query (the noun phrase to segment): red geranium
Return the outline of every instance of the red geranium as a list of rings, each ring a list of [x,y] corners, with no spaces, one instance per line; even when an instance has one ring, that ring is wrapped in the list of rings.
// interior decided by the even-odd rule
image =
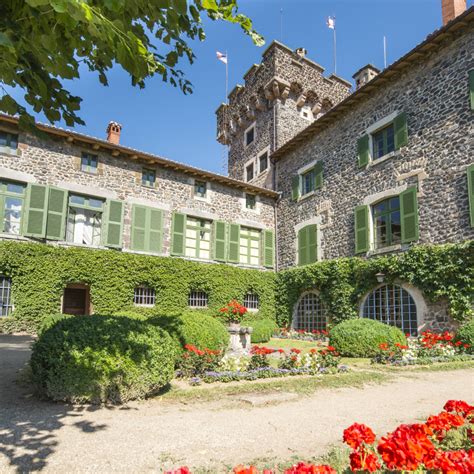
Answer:
[[[375,472],[380,469],[381,465],[379,460],[376,454],[366,450],[362,449],[360,450],[353,450],[350,456],[350,467],[353,472],[360,470],[371,472]]]
[[[446,412],[442,412],[438,415],[430,416],[426,422],[426,426],[435,432],[438,439],[440,442],[445,436],[447,431],[454,427],[459,427],[464,425],[464,418],[456,414]]]
[[[459,414],[466,418],[468,416],[474,413],[474,406],[469,405],[467,402],[460,400],[450,400],[446,402],[443,408],[448,412],[454,412]]]
[[[301,462],[296,465],[284,471],[284,474],[336,474],[336,470],[331,467],[327,465],[320,465],[308,464]]]
[[[374,433],[371,428],[363,424],[355,423],[343,431],[343,441],[351,447],[357,449],[363,444],[373,444],[376,438]]]

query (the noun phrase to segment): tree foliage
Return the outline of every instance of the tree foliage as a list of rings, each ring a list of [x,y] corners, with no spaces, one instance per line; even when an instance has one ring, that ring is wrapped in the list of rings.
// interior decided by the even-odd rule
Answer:
[[[0,82],[11,87],[19,87],[25,92],[24,99],[36,113],[43,112],[49,121],[53,123],[63,119],[69,126],[85,123],[78,115],[81,99],[64,88],[62,81],[79,78],[81,64],[97,74],[102,85],[108,85],[108,72],[117,63],[130,74],[133,86],[144,88],[146,79],[158,75],[165,81],[187,93],[192,92],[192,86],[177,67],[179,61],[184,55],[192,64],[195,58],[188,41],[205,39],[202,17],[238,24],[257,46],[263,44],[263,39],[253,29],[251,20],[238,12],[237,0],[24,0],[3,0],[0,4]],[[19,114],[23,128],[34,124],[32,116],[3,88],[3,95],[0,100],[0,110],[9,114]]]

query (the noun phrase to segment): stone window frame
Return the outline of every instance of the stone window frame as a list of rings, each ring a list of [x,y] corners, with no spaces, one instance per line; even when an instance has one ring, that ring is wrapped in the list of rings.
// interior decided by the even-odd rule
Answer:
[[[143,187],[151,189],[155,189],[157,185],[157,179],[158,175],[156,167],[141,166],[140,177],[140,185]],[[153,172],[154,176],[153,184],[147,184],[144,180],[144,173],[145,171],[149,171]]]
[[[369,250],[366,254],[368,256],[392,252],[404,249],[408,245],[400,244],[402,243],[376,249],[375,246],[375,232],[373,214],[373,206],[380,201],[393,197],[398,196],[409,187],[405,184],[364,197],[362,204],[369,206],[368,232],[369,238],[368,246]]]
[[[212,190],[212,186],[211,182],[204,179],[196,178],[191,178],[190,177],[189,182],[191,188],[190,192],[191,196],[191,199],[198,201],[209,203],[211,202],[213,192]],[[204,182],[206,185],[206,195],[203,197],[195,194],[195,188],[196,182]]]
[[[99,166],[100,162],[98,154],[90,153],[92,152],[82,150],[81,152],[80,161],[80,171],[88,174],[95,175],[99,174]],[[89,164],[84,166],[84,159],[86,158],[95,159],[96,166],[93,168]]]
[[[251,182],[256,179],[257,175],[256,170],[257,165],[255,156],[244,163],[243,177],[243,181],[246,182]],[[252,179],[248,180],[247,179],[247,169],[251,164],[253,167],[253,174]]]
[[[261,212],[261,200],[259,195],[255,193],[249,192],[247,192],[243,191],[241,199],[240,197],[241,203],[241,207],[242,211],[256,214],[260,214]],[[255,209],[253,209],[247,208],[246,203],[246,198],[247,194],[250,194],[255,196],[256,200],[256,204]]]
[[[395,111],[386,116],[369,126],[363,133],[363,135],[367,134],[369,138],[369,160],[368,167],[375,166],[386,161],[391,158],[400,155],[400,150],[395,150],[388,153],[374,160],[373,153],[374,143],[373,139],[373,135],[379,131],[385,128],[394,122],[395,118],[400,114],[400,111],[396,110]]]
[[[314,121],[315,117],[310,106],[306,105],[304,105],[300,108],[299,115],[302,119],[303,119],[307,121],[312,122]],[[306,116],[303,114],[307,111],[308,112],[308,116]]]
[[[256,143],[257,137],[257,132],[256,121],[255,121],[247,127],[244,132],[243,141],[244,149],[245,149],[251,146]],[[247,144],[247,134],[253,127],[254,133],[253,141]]]
[[[299,266],[299,259],[298,238],[298,234],[301,229],[310,225],[317,225],[317,262],[323,261],[323,254],[321,245],[322,239],[322,216],[315,216],[311,218],[294,225],[294,229],[295,235],[293,247],[294,247],[295,261],[296,266]]]
[[[20,134],[17,132],[13,131],[7,127],[0,127],[0,133],[10,134],[8,135],[16,136],[16,148],[12,148],[12,147],[7,145],[1,146],[0,147],[0,154],[14,155],[19,155],[20,153],[20,146],[19,148],[20,140]]]
[[[313,190],[305,194],[301,194],[303,193],[303,175],[304,175],[314,169],[316,165],[320,160],[317,159],[298,169],[297,173],[299,177],[299,186],[300,194],[299,192],[298,202],[299,202],[308,198],[316,194],[316,190]]]
[[[270,146],[267,146],[257,154],[256,163],[256,176],[259,176],[269,172],[270,170],[271,165],[270,158]],[[267,166],[262,172],[260,169],[260,158],[267,153]]]
[[[417,329],[419,334],[428,329],[429,329],[429,325],[426,320],[426,317],[428,313],[428,308],[422,292],[417,287],[400,280],[396,279],[392,282],[383,282],[376,285],[365,293],[360,300],[359,305],[359,317],[363,319],[363,314],[365,302],[372,293],[374,291],[388,284],[399,286],[410,294],[415,303],[417,314]]]

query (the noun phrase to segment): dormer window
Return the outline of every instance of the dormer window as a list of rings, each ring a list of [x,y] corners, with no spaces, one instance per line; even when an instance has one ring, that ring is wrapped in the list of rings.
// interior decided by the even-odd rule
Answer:
[[[245,131],[245,135],[244,142],[246,147],[253,143],[255,140],[256,135],[255,130],[255,124],[253,124]]]

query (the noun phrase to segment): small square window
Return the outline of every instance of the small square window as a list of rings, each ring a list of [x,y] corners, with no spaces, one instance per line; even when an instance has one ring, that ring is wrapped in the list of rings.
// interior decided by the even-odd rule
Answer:
[[[248,146],[254,142],[255,138],[255,126],[253,126],[245,132],[245,145]]]
[[[268,167],[268,152],[265,152],[259,156],[259,172],[261,173],[265,171]]]
[[[154,187],[155,185],[156,178],[156,174],[155,170],[151,169],[143,168],[142,173],[142,185],[145,186],[150,187]]]
[[[152,288],[144,286],[140,286],[135,288],[134,293],[134,305],[139,306],[155,306],[156,297],[155,290]]]
[[[188,302],[189,307],[194,308],[207,308],[208,304],[208,297],[207,293],[200,291],[191,291],[189,295]]]
[[[248,182],[254,179],[254,163],[250,163],[252,164],[247,165],[246,170],[246,181]]]
[[[97,172],[98,164],[98,156],[87,153],[82,153],[81,160],[81,171],[82,171],[90,173],[95,173]]]
[[[245,195],[246,201],[246,208],[251,210],[255,210],[256,208],[256,195],[252,194],[247,194]]]
[[[194,196],[202,198],[206,198],[207,192],[207,183],[202,181],[195,181],[194,186]]]
[[[302,195],[305,195],[313,191],[314,191],[315,185],[315,172],[314,168],[301,175],[303,176],[302,177]]]
[[[259,298],[257,294],[251,293],[247,293],[244,298],[244,304],[243,306],[249,310],[254,310],[254,311],[259,309]]]
[[[18,135],[16,134],[11,133],[2,131],[0,131],[0,147],[10,148],[12,150],[16,150],[18,146]]]
[[[389,125],[376,132],[372,135],[373,149],[373,160],[376,160],[382,157],[395,150],[394,133],[394,127],[393,123]]]

